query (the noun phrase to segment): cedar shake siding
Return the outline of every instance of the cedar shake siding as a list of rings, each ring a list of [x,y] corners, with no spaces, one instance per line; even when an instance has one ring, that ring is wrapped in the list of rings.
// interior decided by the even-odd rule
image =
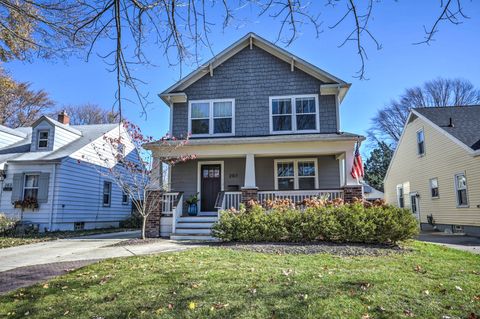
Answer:
[[[254,46],[251,50],[248,46],[213,70],[213,76],[207,74],[184,90],[189,101],[194,100],[221,99],[235,99],[235,135],[240,137],[253,136],[264,136],[270,134],[269,123],[269,96],[279,96],[316,94],[319,101],[320,133],[337,133],[336,95],[319,95],[320,87],[323,82],[296,68],[292,73],[290,65],[260,48]],[[188,130],[188,101],[184,103],[174,103],[173,108],[173,125],[172,132],[175,137],[185,136]]]

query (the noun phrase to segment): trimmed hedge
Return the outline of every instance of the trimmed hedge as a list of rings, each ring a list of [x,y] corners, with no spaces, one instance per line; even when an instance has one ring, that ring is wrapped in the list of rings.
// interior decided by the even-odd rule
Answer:
[[[252,205],[247,211],[243,208],[239,211],[222,211],[218,222],[213,225],[212,235],[224,241],[260,242],[305,242],[326,241],[340,243],[350,242],[355,243],[394,243],[411,238],[418,234],[418,222],[409,210],[403,209],[388,205],[374,206],[368,207],[360,203],[353,204],[331,205],[320,207],[309,207],[303,210],[289,208],[268,210],[259,205]]]

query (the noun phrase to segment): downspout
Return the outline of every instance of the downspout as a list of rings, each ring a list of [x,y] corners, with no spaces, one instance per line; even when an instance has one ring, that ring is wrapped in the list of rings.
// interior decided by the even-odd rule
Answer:
[[[52,231],[54,214],[57,215],[55,214],[56,210],[56,202],[55,204],[56,196],[56,189],[57,183],[56,179],[57,163],[54,164],[54,165],[52,177],[53,181],[52,207],[51,212],[49,224],[49,231]]]

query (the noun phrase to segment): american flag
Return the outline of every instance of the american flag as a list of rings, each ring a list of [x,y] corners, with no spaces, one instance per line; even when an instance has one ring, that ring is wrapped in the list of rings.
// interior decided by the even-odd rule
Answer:
[[[353,164],[351,172],[351,176],[357,180],[357,181],[362,177],[364,176],[364,171],[362,159],[359,151],[360,145],[360,141],[357,141],[356,146]]]

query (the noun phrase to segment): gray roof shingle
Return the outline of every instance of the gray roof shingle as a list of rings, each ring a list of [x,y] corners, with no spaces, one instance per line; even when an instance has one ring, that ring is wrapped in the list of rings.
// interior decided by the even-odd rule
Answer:
[[[433,107],[415,108],[414,110],[425,117],[475,151],[480,149],[480,105],[473,105],[471,106],[443,107]],[[450,120],[453,125],[450,127]]]

